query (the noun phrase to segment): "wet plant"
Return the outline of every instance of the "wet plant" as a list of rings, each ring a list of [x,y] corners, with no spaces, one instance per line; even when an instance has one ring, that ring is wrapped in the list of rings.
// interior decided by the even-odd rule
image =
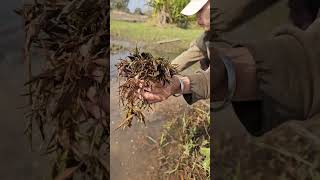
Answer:
[[[24,3],[23,7],[15,12],[23,17],[25,34],[24,56],[28,69],[28,81],[25,85],[28,89],[29,104],[26,115],[27,119],[27,127],[25,132],[33,145],[33,138],[39,131],[42,141],[40,148],[41,153],[52,158],[52,165],[51,178],[45,179],[99,179],[104,180],[109,178],[109,169],[107,153],[109,149],[108,143],[109,129],[107,98],[109,92],[108,75],[108,65],[109,53],[108,40],[109,32],[108,28],[109,24],[109,3],[105,0],[60,0],[56,1],[50,0],[37,0]],[[34,58],[33,53],[41,56],[41,63],[45,65],[39,74],[35,72],[32,65]]]
[[[118,76],[124,78],[124,82],[119,82],[119,94],[120,100],[123,106],[126,113],[125,118],[118,127],[117,129],[127,127],[131,127],[133,119],[136,119],[141,122],[145,124],[145,116],[142,112],[152,109],[150,105],[141,95],[141,92],[153,87],[151,86],[158,83],[165,85],[169,83],[173,76],[178,73],[175,65],[171,64],[169,60],[165,58],[161,57],[154,57],[151,53],[145,52],[140,52],[137,47],[128,57],[124,59],[120,59],[120,62],[116,65],[118,70]]]

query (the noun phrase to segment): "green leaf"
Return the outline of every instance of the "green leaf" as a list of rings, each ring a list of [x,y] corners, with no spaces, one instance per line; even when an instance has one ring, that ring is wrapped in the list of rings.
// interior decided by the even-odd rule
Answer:
[[[204,169],[205,169],[205,170],[210,172],[210,148],[206,148],[202,147],[200,149],[200,153],[205,156],[205,158],[202,164]]]

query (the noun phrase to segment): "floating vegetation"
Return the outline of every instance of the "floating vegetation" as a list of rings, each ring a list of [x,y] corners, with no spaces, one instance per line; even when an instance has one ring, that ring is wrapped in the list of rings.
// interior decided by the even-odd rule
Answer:
[[[109,2],[105,0],[35,0],[26,2],[21,9],[16,11],[24,19],[25,36],[24,57],[28,67],[29,79],[26,85],[29,91],[26,95],[29,97],[30,105],[26,116],[28,120],[26,131],[32,144],[32,137],[38,134],[34,132],[35,128],[40,131],[42,142],[40,150],[43,154],[49,154],[52,158],[52,179],[109,179],[109,165],[107,152],[109,152],[108,140],[109,136],[109,123],[107,119],[108,109],[107,105],[109,89],[108,79],[109,39]],[[42,61],[45,66],[38,75],[32,68],[32,52],[44,55]]]
[[[136,118],[136,120],[145,124],[145,116],[143,113],[143,111],[151,109],[150,104],[141,96],[141,92],[148,88],[152,88],[152,85],[161,83],[161,84],[165,85],[170,82],[173,76],[178,73],[175,65],[171,64],[170,61],[162,57],[153,57],[151,53],[145,52],[139,52],[137,47],[134,52],[129,56],[125,59],[120,59],[120,62],[116,65],[118,69],[118,76],[126,79],[125,81],[119,85],[119,94],[120,100],[126,112],[125,118],[118,127],[117,129],[127,127],[131,127],[133,119]]]

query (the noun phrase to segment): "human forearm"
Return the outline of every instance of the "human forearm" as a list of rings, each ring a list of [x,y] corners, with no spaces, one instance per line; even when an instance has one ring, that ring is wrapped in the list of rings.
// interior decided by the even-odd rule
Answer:
[[[180,72],[186,69],[196,63],[200,61],[204,58],[205,58],[201,51],[200,50],[197,46],[194,45],[174,59],[171,63],[174,64],[178,65],[177,70]]]

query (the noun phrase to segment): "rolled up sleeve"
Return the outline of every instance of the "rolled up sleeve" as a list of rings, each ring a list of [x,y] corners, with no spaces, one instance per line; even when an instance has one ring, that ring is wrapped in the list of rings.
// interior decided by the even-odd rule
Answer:
[[[199,71],[194,74],[190,75],[188,75],[186,76],[190,79],[190,83],[191,93],[189,94],[184,94],[183,96],[186,101],[188,104],[192,104],[196,102],[201,99],[205,99],[210,98],[210,67],[208,70],[204,71]]]

